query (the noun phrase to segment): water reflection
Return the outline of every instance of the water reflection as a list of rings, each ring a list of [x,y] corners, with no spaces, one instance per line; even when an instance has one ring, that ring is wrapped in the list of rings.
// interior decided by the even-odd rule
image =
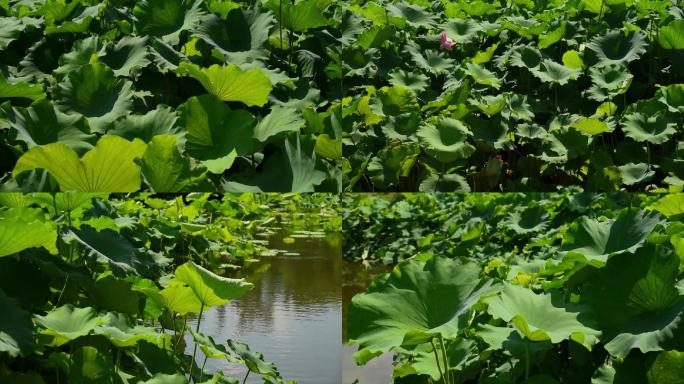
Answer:
[[[379,275],[390,271],[391,267],[382,265],[367,267],[360,263],[353,263],[344,261],[342,265],[342,278],[343,284],[342,288],[343,308],[343,331],[342,340],[343,344],[342,355],[342,384],[349,384],[354,383],[357,379],[359,384],[385,384],[391,382],[390,377],[392,373],[392,354],[385,354],[372,360],[365,365],[360,367],[354,362],[353,355],[357,350],[356,346],[347,345],[346,326],[347,310],[353,296],[359,293],[365,292],[373,279]]]
[[[302,384],[339,384],[341,375],[341,302],[341,250],[338,235],[322,238],[296,238],[294,243],[288,245],[282,240],[290,234],[280,231],[269,238],[269,247],[284,250],[289,254],[280,254],[253,264],[243,270],[240,275],[256,285],[254,289],[239,299],[224,306],[212,308],[205,313],[201,325],[201,331],[213,337],[219,343],[231,338],[247,343],[253,351],[262,352],[267,360],[275,362],[285,379],[293,379]],[[208,360],[207,367],[241,378],[246,372],[242,367],[219,360]],[[247,382],[252,384],[262,382],[258,376],[250,375]],[[192,345],[187,337],[189,352]],[[194,328],[195,320],[190,322]],[[203,362],[204,355],[198,361]]]

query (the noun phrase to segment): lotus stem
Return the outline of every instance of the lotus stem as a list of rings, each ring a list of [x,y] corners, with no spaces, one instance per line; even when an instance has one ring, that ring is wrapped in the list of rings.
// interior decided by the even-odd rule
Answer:
[[[446,380],[447,380],[442,372],[443,372],[440,365],[440,360],[437,351],[437,347],[434,341],[434,338],[430,340],[430,341],[433,347],[433,351],[435,356],[437,367],[443,382],[446,384]]]
[[[197,349],[197,343],[195,343],[194,347],[193,354],[191,362],[189,369],[189,376],[188,381],[189,379],[189,382],[192,377],[192,376]],[[196,327],[196,333],[200,333],[199,332],[204,305],[205,304],[202,304],[200,310]]]
[[[606,1],[602,1],[601,4],[598,17],[599,21],[602,17],[603,10],[605,2]]]
[[[204,371],[206,363],[208,359],[208,356],[205,356],[205,358],[201,368],[200,375],[200,382],[202,382],[203,376]]]
[[[280,47],[281,52],[283,49],[283,43],[282,24],[282,1],[284,0],[280,0],[279,3],[279,29]]]
[[[243,380],[242,384],[245,384],[250,373],[250,372],[249,368]]]
[[[529,377],[530,365],[529,346],[530,345],[526,344],[526,351],[525,364],[526,362],[525,371],[525,379],[527,380]]]
[[[449,362],[448,359],[446,351],[446,346],[443,337],[440,332],[438,337],[441,345],[443,360],[444,360],[444,364],[446,376],[448,380],[449,384],[451,383],[450,370]]]

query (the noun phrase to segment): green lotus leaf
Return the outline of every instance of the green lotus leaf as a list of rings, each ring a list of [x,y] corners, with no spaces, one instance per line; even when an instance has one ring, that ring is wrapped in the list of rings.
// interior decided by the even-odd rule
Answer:
[[[185,375],[179,373],[173,374],[157,373],[151,378],[143,382],[140,382],[140,384],[187,384],[188,380],[186,379]]]
[[[615,95],[624,93],[628,89],[632,82],[633,76],[626,67],[618,64],[610,64],[602,67],[594,67],[590,68],[590,77],[595,85],[605,90],[612,91],[611,94]]]
[[[470,63],[466,63],[466,67],[465,72],[474,79],[476,83],[490,86],[498,90],[502,84],[502,80],[496,76],[496,74],[477,64]]]
[[[12,16],[8,17],[4,17],[0,18],[0,49],[5,50],[9,45],[12,42],[20,37],[21,33],[25,28],[21,20],[15,17]]]
[[[569,50],[564,53],[562,57],[562,61],[563,65],[569,68],[574,69],[582,69],[585,65],[580,55],[577,51],[573,50]]]
[[[334,139],[327,134],[320,134],[316,136],[316,143],[314,147],[315,152],[320,156],[334,160],[342,160],[342,140],[338,139]]]
[[[181,0],[143,0],[135,4],[133,12],[137,20],[135,24],[137,30],[140,35],[149,35],[161,38],[165,42],[173,45],[178,44],[181,32],[193,29],[200,21],[202,14],[200,9],[201,1]]]
[[[419,72],[408,72],[400,69],[396,69],[389,74],[389,82],[394,86],[402,86],[412,91],[417,94],[421,93],[428,88],[429,84],[428,82],[429,78],[421,73]]]
[[[661,89],[660,94],[659,101],[667,106],[669,111],[675,113],[684,113],[684,84],[673,84],[668,86]]]
[[[171,71],[175,71],[180,63],[188,60],[188,57],[183,53],[177,50],[169,44],[164,42],[160,38],[152,37],[149,44],[149,50],[152,56],[153,63],[159,72],[165,74]]]
[[[440,174],[431,174],[423,180],[419,186],[419,192],[438,192],[445,191],[465,193],[470,192],[470,187],[467,181],[463,176],[456,174],[448,174],[444,175]]]
[[[481,268],[475,263],[435,256],[427,261],[412,260],[401,262],[383,283],[377,283],[366,293],[354,296],[350,305],[348,315],[348,340],[359,344],[359,350],[355,355],[356,363],[363,364],[375,356],[401,346],[410,346],[424,343],[439,335],[451,339],[465,326],[464,317],[481,296],[491,293],[500,288],[491,281],[480,278]]]
[[[590,135],[599,135],[603,133],[611,130],[609,126],[604,122],[596,118],[590,117],[582,117],[577,121],[570,126],[577,129],[580,131]]]
[[[174,109],[159,103],[156,108],[148,111],[144,115],[130,114],[123,118],[116,120],[108,131],[108,134],[122,136],[128,140],[139,139],[147,143],[151,141],[156,135],[176,134],[180,143],[184,143],[183,131],[177,122],[179,117]]]
[[[193,330],[189,330],[192,336],[195,343],[199,346],[202,351],[208,358],[217,359],[229,359],[234,360],[223,345],[217,344],[211,336],[200,333],[194,332]]]
[[[496,43],[494,44],[493,44],[483,51],[479,51],[475,54],[471,60],[474,64],[483,64],[489,62],[492,58],[494,53],[500,44]]]
[[[647,181],[651,179],[655,175],[655,171],[651,169],[649,165],[645,163],[629,163],[618,167],[622,176],[622,183],[625,185],[633,185]]]
[[[537,124],[531,123],[524,123],[522,124],[518,124],[516,128],[516,134],[517,136],[529,139],[541,139],[547,136],[547,131],[541,126]]]
[[[92,131],[103,133],[109,124],[118,118],[127,115],[131,108],[133,94],[132,85],[129,81],[117,79],[113,71],[105,65],[96,63],[81,66],[81,67],[67,75],[67,79],[57,85],[53,91],[55,104],[60,111],[67,114],[78,114],[86,117]]]
[[[112,272],[108,271],[98,275],[93,285],[89,287],[89,293],[92,299],[91,303],[99,309],[120,312],[132,316],[138,315],[140,308],[140,304],[139,295],[132,290],[132,284],[128,281],[113,276]],[[108,229],[120,234],[120,228],[117,228],[115,220],[106,216],[101,216],[95,219],[90,219],[85,222],[86,225],[90,226],[100,232]],[[108,224],[106,219],[110,220]]]
[[[435,50],[427,49],[429,50],[423,50],[415,45],[407,45],[407,50],[416,64],[422,69],[431,73],[436,74],[448,73],[453,70],[455,60],[448,57],[445,53]]]
[[[92,207],[92,200],[96,198],[105,198],[109,195],[106,193],[92,193],[70,192],[61,192],[59,193],[36,193],[32,195],[38,200],[42,202],[43,206],[47,208],[51,215],[58,215],[64,212],[72,213],[80,208],[86,210]]]
[[[162,347],[165,343],[170,345],[171,341],[171,336],[164,333],[160,333],[154,328],[143,326],[142,325],[130,326],[127,316],[119,313],[112,312],[107,315],[107,322],[103,324],[98,324],[94,329],[94,333],[105,337],[115,346],[121,348],[134,346],[141,341],[145,341],[156,345]]]
[[[247,282],[243,279],[232,279],[219,276],[191,261],[178,267],[175,272],[175,277],[177,281],[186,285],[191,289],[204,308],[207,308],[226,304],[232,300],[237,298],[253,288],[253,284]]]
[[[417,28],[423,27],[428,28],[432,28],[435,24],[438,17],[426,8],[418,5],[411,4],[405,1],[404,2],[393,4],[386,4],[385,7],[391,16],[394,16],[405,20],[407,24]]]
[[[265,361],[263,355],[260,353],[251,351],[248,345],[234,340],[227,340],[228,347],[240,357],[249,371],[262,375],[265,378],[281,378],[274,363]]]
[[[80,159],[74,150],[61,143],[55,143],[33,147],[19,158],[13,171],[13,177],[17,177],[20,173],[38,168],[46,169],[58,182],[62,191],[102,192],[131,192],[140,189],[140,168],[134,163],[134,159],[143,155],[146,145],[142,141],[135,139],[131,142],[119,137],[106,135],[102,137],[94,148],[88,152]]]
[[[42,99],[46,97],[43,88],[41,84],[30,84],[26,81],[10,82],[2,75],[0,73],[0,98],[24,98],[34,100]]]
[[[69,304],[63,306],[56,308],[49,312],[44,316],[34,315],[35,323],[42,328],[40,334],[52,337],[45,343],[50,346],[60,346],[70,341],[89,334],[97,326],[106,322],[107,318],[98,316],[97,312],[92,307],[76,308]]]
[[[506,284],[500,295],[485,299],[488,306],[487,312],[494,317],[511,323],[521,336],[533,341],[543,341],[548,340],[555,344],[567,340],[573,340],[583,345],[588,349],[597,343],[601,332],[593,323],[582,307],[566,303],[561,303],[549,294],[536,294],[529,289],[516,285]]]
[[[684,379],[677,372],[684,372],[684,352],[676,351],[668,351],[660,352],[649,369],[647,375],[649,384],[664,384],[669,383],[676,384],[680,384],[684,383]]]
[[[461,122],[457,120],[449,118],[442,118],[435,124],[428,124],[424,125],[418,130],[417,135],[426,146],[427,153],[442,162],[449,162],[470,157],[475,151],[475,147],[470,144],[466,141],[468,137],[472,135],[466,126]]]
[[[598,262],[597,265],[602,265],[613,255],[627,252],[631,253],[643,245],[649,235],[656,227],[664,222],[662,217],[659,213],[651,211],[647,212],[634,209],[622,209],[615,219],[600,221],[583,216],[572,223],[564,235],[561,246],[561,251],[581,255],[591,262]]]
[[[505,227],[520,235],[538,232],[546,230],[549,223],[548,218],[548,212],[542,206],[533,206],[523,209],[517,209],[509,213],[501,223]]]
[[[477,334],[489,345],[489,349],[494,350],[499,350],[504,349],[513,356],[519,357],[523,357],[527,355],[551,349],[553,345],[550,340],[531,340],[523,336],[514,328],[493,326],[489,324],[482,324],[478,329]]]
[[[25,249],[37,247],[43,247],[52,254],[57,254],[56,242],[57,238],[57,232],[48,222],[36,221],[27,221],[22,217],[15,217],[11,218],[0,218],[0,257],[15,254]]]
[[[677,123],[664,114],[648,115],[638,112],[625,115],[622,128],[626,136],[627,136],[638,142],[646,142],[654,144],[661,144],[667,142],[678,130]]]
[[[282,132],[297,132],[304,124],[304,120],[298,111],[287,107],[276,106],[271,109],[271,112],[267,115],[255,126],[253,138],[261,142],[267,142],[268,139]]]
[[[544,82],[548,82],[561,85],[565,85],[571,80],[575,80],[583,73],[578,69],[569,68],[561,64],[549,59],[544,59],[538,68],[530,70],[538,79]]]
[[[178,149],[176,135],[159,135],[154,137],[148,145],[146,150],[141,159],[141,171],[146,182],[154,192],[177,192],[185,190],[203,178],[204,174],[200,169],[192,170],[189,159],[182,157]]]
[[[272,88],[269,78],[259,68],[254,68],[244,71],[240,69],[237,65],[220,66],[215,64],[207,68],[201,68],[197,65],[182,61],[176,71],[181,76],[189,76],[194,78],[200,82],[207,91],[217,96],[220,100],[227,101],[239,101],[249,106],[265,106]]]
[[[564,163],[569,160],[577,158],[583,155],[589,147],[589,140],[588,136],[576,129],[570,127],[562,126],[560,129],[550,129],[543,139],[542,153],[540,157],[541,159],[550,163]]]
[[[633,254],[627,253],[610,258],[604,268],[594,270],[582,291],[582,302],[590,306],[598,322],[604,331],[605,347],[614,356],[625,357],[631,349],[637,348],[644,352],[663,350],[668,347],[668,342],[676,340],[677,332],[681,333],[684,329],[681,325],[684,308],[684,297],[680,295],[675,286],[678,271],[679,261],[677,256],[660,252],[653,246],[646,246]]]
[[[278,152],[263,162],[264,172],[249,171],[232,178],[223,184],[225,192],[261,192],[265,191],[300,192],[313,192],[316,186],[322,183],[326,178],[326,173],[317,166],[318,161],[315,150],[315,142],[310,139],[306,140],[295,137],[285,140],[285,150]]]
[[[264,44],[267,40],[274,21],[272,14],[258,12],[254,9],[238,8],[230,11],[224,19],[220,18],[215,15],[208,15],[204,17],[197,30],[196,34],[226,57],[228,62],[239,64],[248,62],[265,57],[265,53],[262,49]]]
[[[483,96],[477,99],[471,99],[470,103],[478,108],[487,115],[491,117],[499,113],[504,110],[507,105],[508,101],[506,95],[500,94],[495,96],[489,95]]]
[[[506,106],[507,108],[502,111],[502,115],[507,119],[514,119],[528,121],[528,122],[532,121],[535,116],[531,109],[531,106],[528,102],[528,95],[513,94],[506,97],[507,104]]]
[[[305,32],[310,29],[326,26],[330,23],[325,15],[326,9],[332,4],[332,0],[299,0],[295,2],[276,0],[271,0],[266,3],[266,7],[270,9],[284,28],[299,32]]]
[[[594,52],[599,60],[596,66],[604,66],[612,64],[626,64],[638,59],[640,55],[644,53],[648,44],[644,35],[639,32],[633,32],[628,35],[619,30],[615,30],[609,32],[604,35],[593,38],[590,42],[586,44],[586,47]]]
[[[542,54],[537,48],[529,46],[516,46],[511,49],[510,54],[509,62],[512,66],[530,69],[530,70],[538,68],[541,65],[543,58]]]
[[[117,369],[114,365],[109,356],[106,356],[96,348],[91,346],[83,346],[75,351],[70,357],[68,372],[68,382],[76,384],[99,383],[110,383],[114,381],[117,376]]]
[[[405,177],[413,166],[418,155],[419,150],[417,146],[407,145],[399,145],[394,147],[381,150],[377,155],[372,158],[367,167],[367,171],[373,183],[380,188],[387,188],[397,184],[400,177]]]
[[[562,21],[560,25],[555,29],[544,34],[537,35],[539,40],[538,45],[540,49],[545,49],[561,40],[564,36],[566,32],[567,21]]]
[[[82,66],[89,65],[94,57],[98,57],[104,54],[105,47],[99,36],[95,35],[75,42],[71,50],[63,55],[59,58],[59,67],[54,70],[54,73],[61,76],[65,76],[80,69]]]
[[[53,16],[56,13],[61,13],[59,22],[55,22],[58,20],[48,18],[46,21],[46,26],[44,30],[45,35],[56,34],[72,34],[83,33],[87,31],[93,19],[99,16],[101,8],[104,8],[99,4],[85,7],[80,9],[80,13],[76,12],[62,13],[63,8],[69,9],[66,7],[64,2],[56,1],[49,1],[45,3],[51,5],[56,12],[52,12]],[[78,2],[77,5],[82,3]]]
[[[105,54],[101,59],[102,62],[111,68],[116,76],[132,76],[138,72],[149,64],[147,44],[149,39],[147,36],[143,37],[133,36],[125,36],[116,42],[116,44],[112,44],[106,48]]]
[[[672,193],[674,194],[669,194],[662,197],[652,204],[649,208],[658,211],[664,215],[669,218],[677,217],[679,215],[684,214],[684,193]]]
[[[33,336],[33,326],[30,313],[24,310],[18,302],[5,294],[0,288],[0,305],[3,309],[3,315],[0,319],[0,352],[7,352],[12,358],[21,355],[27,356],[35,347]],[[0,229],[0,233],[4,232]]]
[[[448,37],[458,44],[465,44],[472,40],[477,38],[478,34],[482,29],[481,25],[472,19],[471,18],[463,19],[454,18],[443,24],[438,28],[446,33]]]
[[[118,234],[114,231],[107,229],[98,232],[94,228],[87,225],[82,225],[80,229],[73,229],[64,235],[63,239],[66,243],[77,242],[82,248],[85,254],[100,263],[108,265],[111,270],[118,274],[122,272],[136,274],[143,274],[147,272],[159,271],[162,265],[157,263],[144,253],[138,251],[128,239]]]
[[[679,19],[675,19],[667,25],[659,28],[658,35],[658,42],[662,48],[670,50],[680,50],[684,49],[684,20]]]
[[[202,309],[202,303],[192,289],[187,285],[173,283],[159,292],[158,296],[151,294],[154,298],[161,306],[179,314],[184,315],[188,313],[194,313],[198,314]]]
[[[179,109],[182,124],[186,130],[186,150],[189,155],[202,161],[210,172],[219,174],[230,168],[235,158],[250,153],[253,149],[253,142],[255,118],[247,110],[231,110],[215,96],[210,94],[194,96],[187,100]]]
[[[15,108],[13,114],[7,117],[11,125],[17,131],[17,138],[25,142],[29,148],[50,143],[61,142],[76,150],[87,150],[93,147],[89,141],[94,137],[88,131],[85,121],[82,117],[65,115],[56,110],[51,102],[47,99],[39,99],[26,108]]]

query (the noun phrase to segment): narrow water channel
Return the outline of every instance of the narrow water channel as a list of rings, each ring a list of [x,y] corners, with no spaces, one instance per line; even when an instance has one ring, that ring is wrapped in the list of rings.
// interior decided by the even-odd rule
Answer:
[[[359,293],[365,292],[372,281],[376,276],[390,271],[392,267],[386,266],[380,266],[366,267],[362,264],[342,261],[342,278],[343,284],[342,288],[343,308],[342,363],[342,384],[350,384],[354,383],[363,384],[386,384],[391,382],[391,375],[393,370],[392,363],[392,355],[388,353],[375,358],[363,366],[357,366],[353,358],[353,356],[358,347],[347,344],[346,327],[347,310],[353,296]]]
[[[200,328],[202,332],[213,337],[218,342],[225,343],[227,339],[234,339],[248,344],[251,350],[263,353],[266,360],[274,362],[285,379],[294,380],[301,384],[339,384],[341,375],[341,297],[341,247],[338,235],[328,235],[324,237],[300,237],[294,234],[295,242],[288,245],[282,240],[292,234],[282,231],[275,234],[268,239],[268,248],[285,250],[272,257],[264,258],[244,269],[241,276],[253,283],[255,288],[238,299],[224,306],[213,308],[204,313]],[[223,360],[208,360],[207,367],[240,378],[245,377],[246,369]],[[262,383],[260,376],[250,375],[246,383]],[[187,337],[187,350],[192,351],[192,340]],[[188,322],[194,328],[197,320],[193,320]],[[198,361],[203,361],[203,354]]]

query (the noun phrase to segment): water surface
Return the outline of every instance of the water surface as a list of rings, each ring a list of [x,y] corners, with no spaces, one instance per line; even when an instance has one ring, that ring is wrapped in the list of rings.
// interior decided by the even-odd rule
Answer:
[[[262,259],[241,271],[242,276],[254,284],[254,289],[238,299],[224,306],[212,308],[204,313],[200,327],[201,332],[211,336],[218,342],[224,343],[228,339],[234,339],[248,344],[251,350],[263,353],[266,360],[274,362],[285,379],[297,381],[301,384],[339,384],[341,375],[341,303],[341,250],[338,235],[314,238],[295,236],[294,244],[286,244],[282,239],[292,234],[282,231],[268,238],[268,247],[287,251],[274,256]],[[229,375],[241,378],[245,376],[246,368],[220,360],[208,360],[207,369],[220,370]],[[260,376],[250,374],[247,383],[262,383]],[[187,350],[191,355],[193,346],[189,337]],[[198,348],[199,365],[205,358]],[[193,320],[188,322],[194,329],[197,321]]]

